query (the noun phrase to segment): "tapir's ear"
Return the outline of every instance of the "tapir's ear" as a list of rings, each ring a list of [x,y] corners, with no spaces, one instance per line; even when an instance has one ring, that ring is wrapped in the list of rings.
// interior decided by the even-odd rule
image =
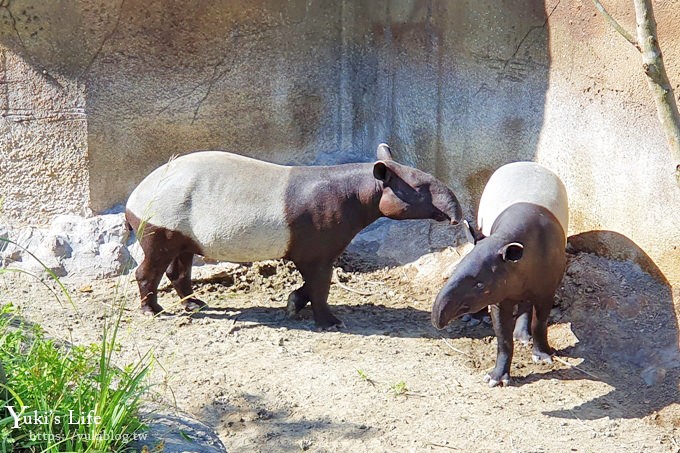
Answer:
[[[384,143],[382,143],[378,145],[376,153],[377,157],[378,160],[387,161],[393,160],[392,154],[390,149],[388,145]]]
[[[386,163],[381,161],[379,161],[374,164],[373,170],[373,174],[375,178],[379,180],[384,182],[388,182],[391,176],[392,172]]]
[[[520,243],[516,242],[512,242],[505,245],[498,251],[504,261],[517,262],[522,258],[523,254],[523,250],[524,246]]]

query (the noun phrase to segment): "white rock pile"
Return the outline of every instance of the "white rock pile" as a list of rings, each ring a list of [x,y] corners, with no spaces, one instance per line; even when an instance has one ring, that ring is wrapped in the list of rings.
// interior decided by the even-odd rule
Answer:
[[[12,231],[6,226],[0,225],[0,267],[13,268],[40,275],[46,273],[47,268],[59,277],[68,277],[80,279],[104,278],[121,275],[136,265],[130,254],[127,246],[130,236],[123,214],[110,214],[88,218],[72,215],[57,215],[48,228],[28,227]]]

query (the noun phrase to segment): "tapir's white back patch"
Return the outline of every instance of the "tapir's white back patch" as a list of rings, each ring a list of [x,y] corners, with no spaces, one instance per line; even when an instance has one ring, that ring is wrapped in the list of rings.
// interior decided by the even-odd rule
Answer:
[[[532,162],[515,162],[503,166],[494,172],[484,189],[479,205],[478,216],[478,224],[482,232],[486,236],[490,235],[492,226],[497,217],[506,209],[513,204],[523,202],[532,203],[548,209],[559,221],[564,231],[566,238],[568,229],[568,200],[565,186],[557,175],[542,165]]]
[[[291,168],[261,161],[221,151],[204,151],[181,156],[158,168],[145,178],[129,197],[127,208],[138,218],[153,225],[182,233],[196,241],[206,256],[215,259],[236,262],[249,262],[283,257],[287,251],[290,240],[290,232],[285,213],[285,193]]]

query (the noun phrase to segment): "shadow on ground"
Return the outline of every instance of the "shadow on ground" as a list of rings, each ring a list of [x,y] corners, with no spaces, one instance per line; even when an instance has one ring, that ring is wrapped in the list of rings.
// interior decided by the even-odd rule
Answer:
[[[608,417],[637,418],[652,414],[674,403],[680,403],[680,356],[677,313],[680,302],[680,291],[673,289],[658,268],[645,252],[626,236],[610,231],[592,231],[570,237],[568,250],[578,253],[569,256],[568,267],[558,295],[558,305],[562,312],[562,321],[570,322],[572,331],[579,341],[573,348],[560,352],[565,355],[584,358],[583,366],[614,388],[610,393],[571,409],[547,413],[557,417],[588,419]],[[590,379],[585,375],[563,370],[550,377],[570,379]]]

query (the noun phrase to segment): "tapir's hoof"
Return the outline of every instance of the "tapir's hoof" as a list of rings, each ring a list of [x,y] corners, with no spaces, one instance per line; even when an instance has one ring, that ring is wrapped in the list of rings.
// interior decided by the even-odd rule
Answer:
[[[294,319],[299,319],[298,313],[307,305],[308,302],[297,290],[290,293],[287,304],[287,317]]]
[[[551,354],[543,352],[537,351],[533,351],[532,356],[532,360],[536,363],[541,363],[541,362],[545,363],[552,364],[553,362]]]
[[[344,323],[339,319],[333,316],[328,317],[328,318],[320,320],[316,320],[316,326],[317,330],[322,331],[336,331],[339,329],[346,327]]]
[[[185,311],[190,312],[195,312],[207,307],[208,305],[204,302],[198,299],[194,298],[190,298],[183,302],[184,307]]]
[[[321,327],[317,325],[315,330],[318,332],[338,332],[342,329],[343,329],[347,328],[343,321],[338,324],[333,324],[327,327]]]
[[[156,304],[152,305],[146,304],[141,306],[141,311],[142,309],[142,314],[146,316],[154,316],[159,314],[164,311],[163,310],[163,309],[160,305]]]
[[[461,319],[465,324],[468,328],[475,327],[483,323],[486,326],[490,326],[492,323],[490,316],[487,314],[482,314],[476,313],[474,314],[466,314],[461,317]]]
[[[528,332],[524,331],[525,332],[514,332],[513,334],[513,338],[518,341],[525,346],[526,346],[530,345],[532,337],[531,336]]]
[[[510,377],[508,373],[506,373],[501,376],[496,376],[493,371],[484,377],[484,382],[488,383],[489,387],[493,388],[499,386],[509,386],[510,382]]]

